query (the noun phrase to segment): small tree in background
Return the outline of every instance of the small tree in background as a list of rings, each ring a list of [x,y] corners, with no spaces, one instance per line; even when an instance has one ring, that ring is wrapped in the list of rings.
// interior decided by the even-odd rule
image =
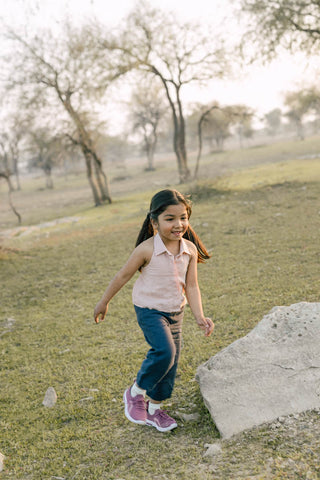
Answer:
[[[196,164],[194,172],[194,179],[197,179],[198,175],[199,168],[203,145],[203,128],[209,120],[209,117],[213,111],[220,108],[217,103],[210,106],[202,105],[196,105],[195,111],[193,113],[189,118],[189,123],[194,123],[196,118],[196,126],[198,142],[198,151],[196,160]]]
[[[147,82],[136,88],[132,95],[130,105],[130,119],[133,126],[133,132],[141,135],[143,140],[144,147],[147,157],[147,165],[146,170],[149,171],[155,170],[154,163],[154,156],[158,138],[158,133],[160,122],[164,117],[168,109],[165,103],[165,99],[161,87],[153,82]]]
[[[206,138],[210,141],[211,147],[213,140],[217,149],[222,150],[226,139],[231,136],[230,128],[232,121],[228,111],[221,107],[214,107],[208,115],[204,124],[204,134]]]
[[[53,167],[59,165],[61,162],[62,149],[61,142],[61,138],[57,137],[51,137],[49,131],[43,128],[35,128],[29,131],[28,138],[29,136],[28,151],[30,156],[29,161],[29,168],[39,168],[44,172],[46,180],[46,188],[50,189],[54,188],[52,176],[52,171]]]
[[[278,133],[281,128],[282,124],[282,112],[280,108],[277,108],[270,111],[264,115],[264,119],[268,135],[273,136],[274,136]]]
[[[319,102],[319,98],[314,91],[308,90],[298,90],[300,91],[290,92],[286,93],[284,103],[288,110],[285,115],[289,120],[294,127],[296,131],[297,135],[300,140],[304,140],[304,129],[303,122],[307,114],[311,112],[312,108]]]
[[[237,136],[238,136],[240,148],[243,148],[243,140],[246,138],[250,138],[254,135],[254,130],[252,124],[253,119],[254,115],[254,111],[249,107],[245,105],[234,105],[228,106],[224,108],[225,113],[230,119],[230,123],[233,127]]]
[[[27,127],[29,120],[28,116],[21,109],[15,113],[10,112],[6,115],[4,120],[2,123],[2,128],[4,129],[0,135],[0,144],[3,160],[6,170],[9,175],[9,181],[13,190],[13,188],[10,178],[14,174],[17,191],[21,189],[19,170],[19,159],[22,151],[21,144],[26,134]]]
[[[10,192],[14,190],[13,184],[12,184],[11,180],[12,172],[10,159],[9,148],[9,143],[8,134],[3,132],[0,136],[0,170],[2,173],[2,178],[5,178],[8,184],[9,190]]]

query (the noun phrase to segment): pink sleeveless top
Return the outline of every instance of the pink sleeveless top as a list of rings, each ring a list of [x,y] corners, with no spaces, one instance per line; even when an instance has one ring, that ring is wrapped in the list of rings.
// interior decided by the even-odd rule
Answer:
[[[154,309],[166,312],[175,312],[180,311],[187,301],[184,294],[186,275],[191,255],[186,242],[182,239],[180,242],[180,249],[179,254],[175,256],[167,250],[158,232],[154,238],[154,250],[149,264],[144,267],[134,285],[132,295],[133,302],[136,306],[144,308]]]

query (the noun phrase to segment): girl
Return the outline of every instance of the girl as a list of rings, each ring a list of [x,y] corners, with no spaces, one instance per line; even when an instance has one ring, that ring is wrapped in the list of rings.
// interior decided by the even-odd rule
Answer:
[[[140,275],[134,285],[132,296],[138,322],[150,347],[132,386],[124,392],[125,416],[134,423],[150,425],[162,432],[171,430],[178,425],[161,407],[161,403],[170,397],[173,389],[180,351],[183,314],[186,298],[200,328],[204,330],[206,336],[210,336],[214,327],[212,320],[204,316],[197,278],[197,263],[209,258],[209,254],[199,238],[188,223],[191,213],[191,204],[182,194],[175,190],[167,189],[159,192],[152,198],[149,211],[138,236],[136,247],[127,262],[111,281],[94,311],[94,318],[96,323],[105,318],[110,300],[131,278],[139,269]],[[144,400],[147,394],[149,401]]]

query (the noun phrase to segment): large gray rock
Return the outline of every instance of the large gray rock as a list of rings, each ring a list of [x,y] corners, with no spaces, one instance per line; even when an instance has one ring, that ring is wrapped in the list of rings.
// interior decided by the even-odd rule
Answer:
[[[300,303],[285,307],[274,307],[248,335],[236,341],[211,358],[197,369],[196,377],[205,403],[222,437],[227,438],[242,431],[264,423],[273,421],[279,417],[320,407],[320,303]]]
[[[5,457],[0,451],[0,472],[3,471],[4,467],[4,463]]]

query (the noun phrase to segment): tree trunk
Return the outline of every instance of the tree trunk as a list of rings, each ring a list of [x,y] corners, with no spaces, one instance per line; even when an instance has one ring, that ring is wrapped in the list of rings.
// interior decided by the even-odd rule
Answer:
[[[99,192],[95,183],[92,172],[92,159],[90,154],[87,150],[82,144],[81,147],[85,158],[87,170],[87,176],[92,192],[95,204],[95,206],[99,206],[102,204],[102,200],[99,194]]]
[[[65,95],[64,97],[57,87],[57,92],[60,100],[72,119],[76,127],[79,137],[78,143],[80,145],[85,158],[87,169],[87,176],[93,193],[94,201],[96,206],[101,205],[103,201],[107,201],[112,204],[108,179],[103,171],[102,163],[95,151],[90,137],[83,124],[77,112],[73,108],[71,104],[70,96]],[[93,178],[92,163],[94,163],[95,169],[96,183]]]
[[[185,123],[180,96],[180,87],[176,87],[176,99],[178,107],[179,114],[179,118],[178,143],[180,154],[181,169],[180,180],[180,184],[190,180],[190,171],[188,167],[187,155],[186,146]]]
[[[180,183],[184,183],[190,180],[190,171],[188,167],[187,154],[185,146],[185,138],[184,119],[182,126],[180,122],[180,126],[178,132],[178,145],[180,161]]]
[[[173,113],[173,124],[174,128],[173,141],[173,146],[177,161],[179,177],[181,180],[182,174],[182,163],[181,154],[179,146],[179,123],[176,114],[175,110]]]
[[[102,168],[102,163],[100,159],[95,152],[91,150],[91,154],[94,162],[96,179],[100,190],[100,194],[103,201],[108,201],[111,205],[112,201],[110,191],[109,181]]]
[[[148,159],[147,171],[153,171],[155,170],[154,165],[154,150],[152,146],[153,145],[148,145],[147,150],[147,161]]]
[[[159,77],[164,86],[169,103],[172,111],[173,127],[173,148],[176,156],[180,181],[180,183],[183,183],[189,179],[190,179],[190,172],[188,168],[187,161],[187,156],[185,144],[185,125],[180,97],[179,92],[180,87],[176,85],[175,86],[177,107],[171,96],[168,85],[166,80],[154,66],[152,69],[153,73]]]
[[[51,170],[49,171],[50,170],[45,170],[46,180],[46,188],[49,189],[53,189],[54,187],[52,178],[51,174]]]
[[[7,178],[7,182],[9,187],[10,192],[13,192],[14,190],[14,189],[13,185],[11,181],[11,177],[9,173],[8,173],[7,177],[5,178]]]
[[[14,168],[14,172],[16,180],[17,190],[21,191],[21,187],[19,173],[18,162],[16,158],[13,159]]]
[[[144,134],[144,140],[147,158],[147,166],[145,170],[148,171],[153,171],[155,170],[154,165],[154,157],[155,149],[157,141],[156,127],[154,126],[152,127],[154,128],[153,133],[152,133],[148,135],[148,134],[145,129]]]
[[[202,152],[202,143],[203,145],[202,138],[202,124],[206,121],[206,117],[210,114],[213,109],[220,108],[215,105],[203,112],[199,120],[198,125],[198,152],[197,156],[196,165],[194,173],[194,179],[197,179],[200,160]]]
[[[8,185],[8,198],[10,207],[16,216],[17,216],[19,225],[21,224],[21,216],[17,210],[15,208],[12,202],[11,194],[12,190],[10,184],[10,178],[8,174],[0,172],[0,178],[4,178],[7,181]]]
[[[198,151],[195,169],[194,174],[194,179],[197,179],[200,161],[201,156],[202,152],[202,124],[206,116],[202,115],[198,123]]]

